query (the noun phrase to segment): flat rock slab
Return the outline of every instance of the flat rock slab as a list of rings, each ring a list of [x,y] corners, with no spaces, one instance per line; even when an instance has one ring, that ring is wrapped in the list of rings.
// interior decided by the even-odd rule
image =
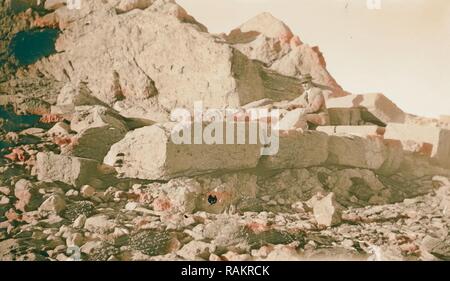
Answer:
[[[239,170],[252,168],[256,167],[260,157],[261,151],[261,145],[257,144],[175,144],[171,136],[175,123],[166,123],[144,127],[128,133],[125,138],[113,145],[104,159],[104,163],[115,167],[117,171],[125,177],[153,180],[164,180],[182,176],[189,176],[203,174],[214,171],[225,170]]]
[[[40,152],[37,154],[36,169],[38,180],[47,182],[58,181],[75,186],[79,186],[88,182],[91,176],[96,174],[98,162],[93,160],[82,158]]]
[[[440,165],[446,167],[450,167],[450,130],[442,129],[437,127],[417,125],[407,124],[401,124],[389,123],[386,129],[385,139],[390,140],[397,140],[402,143],[403,149],[408,150],[412,149],[416,146],[410,144],[411,142],[428,144],[432,145],[430,156]]]
[[[405,120],[405,113],[383,94],[373,93],[374,94],[355,95],[351,95],[327,100],[327,108],[330,109],[345,108],[362,109],[361,117],[364,121],[376,124],[386,124],[391,122],[396,123],[403,123]],[[340,124],[344,126],[348,124]]]

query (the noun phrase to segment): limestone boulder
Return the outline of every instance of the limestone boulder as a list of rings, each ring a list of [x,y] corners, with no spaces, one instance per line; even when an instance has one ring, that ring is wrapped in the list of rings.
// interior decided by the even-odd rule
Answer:
[[[55,10],[62,7],[66,5],[67,1],[68,0],[46,0],[44,4],[44,8],[47,10]]]
[[[363,119],[363,113],[361,109],[359,108],[328,108],[327,110],[329,115],[330,123],[331,125],[338,126],[346,125],[349,126],[361,126],[365,124],[366,123]]]
[[[15,184],[14,195],[17,199],[15,207],[23,212],[36,210],[43,201],[42,196],[39,192],[39,188],[33,185],[29,180],[21,179]]]
[[[101,106],[80,106],[75,108],[71,122],[70,128],[78,134],[75,136],[76,142],[73,147],[72,154],[75,156],[102,161],[112,145],[120,140],[124,137],[128,130],[126,122],[119,114],[108,108]]]
[[[116,7],[116,11],[119,13],[124,13],[130,11],[134,9],[144,9],[149,7],[155,0],[121,0],[117,6]]]
[[[395,140],[400,141],[401,145],[404,150],[416,152],[429,156],[438,164],[445,167],[450,167],[450,130],[444,129],[438,127],[418,125],[408,124],[401,124],[389,123],[386,129],[385,139],[390,140]]]
[[[75,186],[80,186],[88,182],[91,176],[97,174],[97,168],[98,162],[89,159],[67,156],[41,152],[37,154],[35,170],[38,180],[47,182],[58,181]]]
[[[91,91],[85,83],[81,83],[77,86],[75,86],[71,83],[67,83],[61,90],[57,98],[56,108],[62,109],[66,109],[67,113],[73,113],[75,106],[98,105],[106,105],[98,99],[92,95]]]
[[[61,212],[66,208],[66,204],[64,199],[61,195],[55,194],[53,194],[43,202],[39,208],[39,211],[44,212],[56,213],[57,214]]]
[[[375,124],[384,125],[391,122],[396,123],[403,123],[406,117],[405,113],[386,97],[382,94],[376,93],[371,94],[357,95],[350,95],[327,100],[327,108],[336,114],[337,114],[341,111],[333,109],[360,109],[361,119],[366,122]],[[354,124],[332,124],[333,125],[356,125]],[[331,115],[329,119],[333,120],[334,119]]]
[[[195,135],[193,133],[191,144],[180,143],[174,140],[181,134],[175,123],[166,123],[164,124],[157,124],[141,128],[128,133],[124,139],[113,145],[104,159],[105,164],[116,167],[117,172],[126,177],[153,180],[169,179],[174,177],[198,175],[221,170],[237,170],[255,168],[260,157],[261,147],[259,144],[230,144],[225,144],[227,140],[222,140],[224,144],[208,144],[200,140],[200,144],[194,144]],[[194,124],[191,128],[195,128]]]
[[[293,130],[292,130],[281,133],[279,137],[279,150],[275,155],[263,157],[260,162],[260,166],[269,169],[283,169],[302,168],[321,165],[325,163],[328,157],[328,135],[322,132],[310,131],[300,132]]]
[[[334,165],[345,166],[375,170],[380,169],[387,159],[388,151],[381,138],[364,138],[348,135],[332,135],[329,139],[328,147],[329,153],[328,164]]]

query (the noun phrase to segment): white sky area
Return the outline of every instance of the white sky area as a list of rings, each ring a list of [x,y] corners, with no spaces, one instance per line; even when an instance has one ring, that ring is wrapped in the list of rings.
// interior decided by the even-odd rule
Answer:
[[[207,26],[210,32],[215,33],[228,32],[261,12],[269,12],[284,22],[308,45],[318,45],[324,54],[330,72],[344,89],[353,93],[382,92],[406,112],[425,116],[436,117],[440,115],[450,115],[450,0],[381,0],[381,9],[368,9],[366,0],[178,0],[177,2],[199,21]]]

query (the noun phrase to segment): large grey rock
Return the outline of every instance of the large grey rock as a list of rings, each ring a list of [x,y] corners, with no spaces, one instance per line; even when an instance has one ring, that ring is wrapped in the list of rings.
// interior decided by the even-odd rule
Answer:
[[[357,136],[345,135],[331,135],[329,139],[328,147],[329,153],[328,163],[334,165],[346,166],[376,170],[382,167],[387,158],[388,152],[386,147],[383,142],[382,138],[362,138]]]
[[[112,145],[122,139],[128,131],[127,125],[122,117],[112,110],[102,106],[82,106],[76,107],[71,122],[71,129],[79,133],[75,136],[76,142],[72,150],[72,154],[79,157],[87,158],[102,161]]]
[[[269,169],[284,169],[301,168],[321,165],[324,164],[328,157],[328,135],[322,132],[310,131],[300,132],[292,130],[281,134],[279,140],[279,150],[277,154],[271,156],[263,157],[260,162],[261,167]]]
[[[172,133],[178,131],[174,129],[176,125],[174,122],[144,127],[128,133],[124,139],[113,145],[104,159],[104,163],[111,166],[115,166],[117,171],[125,177],[154,180],[170,179],[175,177],[196,175],[223,170],[238,170],[251,168],[255,168],[260,157],[261,147],[259,144],[205,144],[178,144],[173,141]]]
[[[176,107],[192,108],[194,101],[203,101],[205,106],[216,108],[227,106],[235,107],[268,97],[274,96],[278,98],[296,96],[299,86],[298,79],[288,78],[267,69],[260,63],[253,61],[215,36],[208,34],[203,26],[198,23],[173,1],[169,0],[154,1],[146,10],[139,9],[147,6],[149,1],[121,1],[117,7],[117,2],[85,1],[81,10],[75,12],[63,7],[55,11],[65,26],[70,25],[60,37],[56,45],[58,53],[37,63],[37,67],[44,73],[59,80],[76,84],[82,81],[87,83],[94,96],[114,107],[128,117],[140,117],[158,121],[166,121],[169,110]],[[113,12],[116,8],[120,10],[120,16]],[[131,7],[139,8],[125,13]]]
[[[77,186],[87,183],[92,175],[96,175],[98,162],[88,159],[54,154],[52,153],[47,153],[41,152],[37,154],[36,166],[35,167],[37,176],[39,180],[48,182],[57,181],[63,182],[70,185]]]

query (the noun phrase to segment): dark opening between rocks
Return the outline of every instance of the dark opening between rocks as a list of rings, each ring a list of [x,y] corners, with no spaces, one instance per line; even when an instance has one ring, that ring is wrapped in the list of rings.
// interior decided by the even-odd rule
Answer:
[[[59,30],[55,29],[33,29],[35,30],[22,31],[15,34],[10,43],[9,47],[9,51],[11,55],[15,57],[20,65],[27,65],[32,64],[44,57],[46,57],[56,52],[55,47],[55,43],[59,33]]]

